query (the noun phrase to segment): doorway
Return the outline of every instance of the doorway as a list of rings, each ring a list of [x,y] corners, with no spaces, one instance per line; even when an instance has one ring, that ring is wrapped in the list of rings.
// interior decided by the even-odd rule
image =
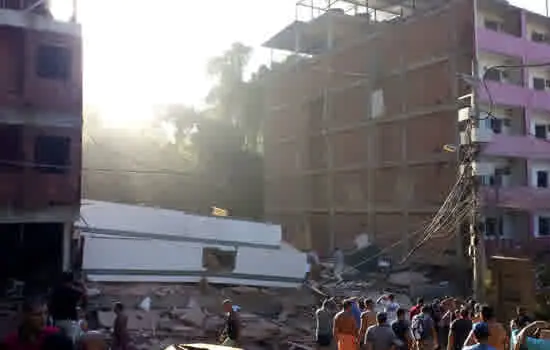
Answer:
[[[38,292],[48,288],[49,284],[59,276],[62,271],[63,249],[63,235],[64,223],[34,223],[30,224],[0,224],[0,284],[4,291],[11,279],[25,282],[25,292],[34,291]]]

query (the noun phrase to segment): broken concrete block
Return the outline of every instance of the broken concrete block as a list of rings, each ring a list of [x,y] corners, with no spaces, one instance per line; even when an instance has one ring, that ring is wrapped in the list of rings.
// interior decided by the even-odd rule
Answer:
[[[236,286],[238,287],[233,287],[231,290],[236,293],[239,294],[254,293],[258,293],[259,291],[259,289],[255,287],[241,286]]]
[[[202,327],[204,322],[206,318],[206,316],[203,311],[199,308],[197,307],[195,308],[187,309],[183,310],[182,314],[178,317],[180,321],[187,325],[194,326],[200,328]]]
[[[204,322],[204,323],[203,327],[205,331],[217,331],[221,330],[224,325],[224,318],[217,316],[212,316],[207,318]]]
[[[98,321],[99,325],[103,328],[110,328],[113,326],[114,320],[116,316],[114,312],[110,311],[106,312],[104,311],[100,311],[97,313],[98,317]]]

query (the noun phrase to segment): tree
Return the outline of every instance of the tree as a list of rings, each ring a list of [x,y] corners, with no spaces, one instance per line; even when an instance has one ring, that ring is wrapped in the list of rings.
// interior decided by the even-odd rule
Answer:
[[[214,206],[227,208],[234,217],[261,219],[263,212],[263,166],[261,154],[257,150],[257,141],[262,126],[264,93],[262,79],[268,68],[263,67],[251,77],[250,81],[245,81],[244,74],[251,52],[249,47],[237,43],[218,57],[213,58],[208,64],[207,71],[216,81],[207,98],[209,109],[199,110],[191,106],[179,105],[162,106],[153,124],[141,133],[106,130],[98,124],[96,115],[90,114],[86,129],[89,136],[84,153],[86,167],[117,169],[121,172],[99,173],[91,172],[84,177],[84,190],[87,198],[144,204],[205,214]],[[173,130],[171,143],[159,142],[158,137],[152,136],[167,129]],[[142,171],[156,170],[155,175]]]
[[[216,117],[227,120],[237,125],[242,124],[241,116],[242,112],[242,104],[245,92],[244,71],[249,61],[252,49],[240,43],[234,43],[229,50],[226,51],[220,56],[212,58],[208,63],[207,68],[207,73],[216,80],[216,84],[212,88],[207,97],[207,103],[214,106]]]

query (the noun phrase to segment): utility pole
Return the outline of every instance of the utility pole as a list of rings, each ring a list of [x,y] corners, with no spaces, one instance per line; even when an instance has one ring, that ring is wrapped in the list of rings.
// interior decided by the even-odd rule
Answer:
[[[473,293],[476,301],[484,301],[485,269],[486,264],[484,238],[480,233],[479,207],[478,188],[478,181],[474,167],[474,163],[477,158],[478,149],[476,144],[473,139],[473,133],[474,127],[479,127],[480,115],[480,111],[478,97],[478,91],[481,87],[480,74],[480,70],[477,53],[478,53],[477,46],[478,38],[474,30],[474,41],[473,70],[472,91],[470,103],[470,109],[467,120],[466,137],[466,170],[471,194],[472,208],[470,216],[469,235],[470,239],[469,250],[469,254],[472,259],[472,277]],[[478,0],[473,0],[474,10],[474,23],[477,23],[478,17]],[[484,71],[481,79],[485,79],[485,73]]]
[[[471,95],[471,109],[468,115],[466,130],[466,173],[472,204],[469,223],[469,235],[470,239],[469,252],[472,259],[472,277],[473,293],[476,300],[480,301],[484,300],[485,268],[486,264],[484,238],[480,232],[479,201],[479,182],[474,168],[474,164],[477,158],[478,149],[475,141],[473,137],[473,132],[474,128],[479,127],[480,114],[476,92],[477,86],[473,86],[473,91]]]

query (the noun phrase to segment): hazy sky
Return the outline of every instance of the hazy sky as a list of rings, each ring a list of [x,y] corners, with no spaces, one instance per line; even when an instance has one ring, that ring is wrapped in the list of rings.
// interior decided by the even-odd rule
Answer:
[[[234,42],[239,41],[256,48],[255,64],[269,59],[269,52],[257,47],[264,41],[295,18],[295,0],[205,0],[197,1],[179,0],[79,0],[79,17],[83,25],[85,97],[86,103],[100,106],[109,119],[116,119],[126,123],[130,120],[145,118],[153,104],[176,102],[192,104],[198,104],[206,94],[211,83],[205,75],[205,65],[209,58],[220,53]],[[511,2],[541,13],[545,11],[545,0],[512,0]],[[70,3],[72,0],[52,0],[58,3]]]

